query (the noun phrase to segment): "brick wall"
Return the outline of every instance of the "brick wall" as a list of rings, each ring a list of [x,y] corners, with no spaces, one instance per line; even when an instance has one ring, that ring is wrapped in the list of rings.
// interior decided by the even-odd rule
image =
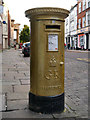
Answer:
[[[79,19],[81,19],[81,29],[82,27],[82,18],[85,17],[87,11],[90,10],[90,8],[87,8],[87,6],[86,7],[85,11],[84,9],[83,11],[83,0],[78,0],[77,5],[78,3],[77,8],[77,24],[78,22],[79,24]],[[79,13],[79,4],[81,1],[81,13]],[[78,28],[78,24],[77,25],[77,30]],[[86,2],[86,6],[87,5],[87,2]]]

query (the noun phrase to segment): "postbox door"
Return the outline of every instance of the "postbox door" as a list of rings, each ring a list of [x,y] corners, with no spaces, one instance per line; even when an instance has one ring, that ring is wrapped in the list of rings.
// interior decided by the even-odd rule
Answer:
[[[42,50],[43,60],[40,61],[44,61],[40,63],[42,64],[43,62],[43,69],[43,73],[41,70],[42,74],[42,78],[44,78],[40,80],[40,85],[39,87],[40,91],[38,91],[39,95],[49,96],[53,96],[58,95],[64,93],[64,42],[63,38],[64,36],[63,25],[64,25],[62,21],[62,23],[58,22],[60,24],[54,25],[44,25],[44,30],[45,28],[44,34],[43,32],[42,37],[44,40],[40,42],[43,44],[44,44]]]

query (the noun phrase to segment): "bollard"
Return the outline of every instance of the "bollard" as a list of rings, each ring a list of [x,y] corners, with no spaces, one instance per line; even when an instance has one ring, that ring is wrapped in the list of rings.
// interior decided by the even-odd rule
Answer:
[[[64,19],[68,16],[69,12],[69,11],[64,9],[58,8],[35,8],[25,11],[26,17],[28,17],[30,19],[31,27],[31,41],[30,60],[30,83],[29,102],[29,106],[30,110],[32,110],[36,112],[47,113],[59,113],[63,111],[64,109],[64,24],[65,20]]]

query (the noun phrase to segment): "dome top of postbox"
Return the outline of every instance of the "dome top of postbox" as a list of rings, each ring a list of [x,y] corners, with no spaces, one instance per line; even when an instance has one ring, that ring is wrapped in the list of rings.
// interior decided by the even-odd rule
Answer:
[[[31,18],[35,17],[36,16],[46,16],[44,15],[49,16],[53,16],[51,17],[57,16],[62,17],[60,18],[64,19],[68,16],[70,12],[68,10],[61,8],[45,7],[41,8],[43,7],[39,8],[36,8],[30,9],[26,11],[25,12],[26,17]]]

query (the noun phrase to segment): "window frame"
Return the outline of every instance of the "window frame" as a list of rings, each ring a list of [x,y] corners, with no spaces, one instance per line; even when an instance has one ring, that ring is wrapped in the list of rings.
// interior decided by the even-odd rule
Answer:
[[[86,17],[85,15],[82,19],[82,27],[85,27],[86,25],[85,21],[86,23]]]

